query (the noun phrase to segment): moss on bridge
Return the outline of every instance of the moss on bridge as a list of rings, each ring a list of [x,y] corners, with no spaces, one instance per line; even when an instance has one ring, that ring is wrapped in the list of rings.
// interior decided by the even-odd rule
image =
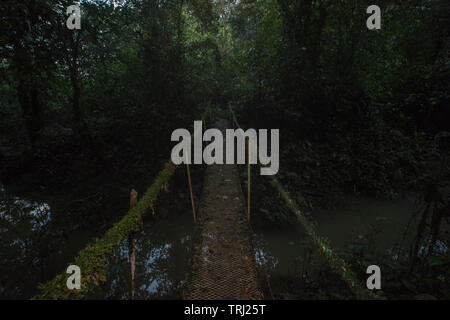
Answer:
[[[71,290],[67,288],[66,282],[69,275],[64,272],[59,274],[52,280],[39,286],[41,293],[32,299],[79,299],[84,297],[89,291],[93,289],[101,283],[106,281],[106,269],[108,264],[108,260],[112,253],[114,248],[120,245],[127,236],[140,230],[142,223],[142,219],[148,210],[156,202],[158,195],[175,171],[176,166],[169,161],[137,204],[117,223],[110,229],[105,234],[102,238],[96,240],[94,244],[90,245],[83,249],[70,265],[76,265],[80,267],[81,271],[81,290]]]

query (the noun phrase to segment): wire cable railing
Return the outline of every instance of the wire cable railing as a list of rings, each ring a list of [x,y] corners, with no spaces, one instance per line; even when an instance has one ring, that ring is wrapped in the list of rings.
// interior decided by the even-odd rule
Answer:
[[[305,229],[306,233],[313,242],[318,250],[326,259],[329,265],[334,272],[339,275],[341,279],[345,282],[357,299],[378,299],[383,298],[364,287],[354,272],[350,269],[349,264],[334,251],[328,241],[326,240],[317,233],[313,224],[302,212],[299,206],[280,182],[273,174],[269,176],[267,176],[272,187],[277,190],[287,206],[294,214],[300,224]],[[229,109],[231,116],[231,120],[236,128],[242,129],[238,122],[230,103],[229,105]]]
[[[177,166],[170,160],[165,163],[163,168],[158,174],[151,185],[137,203],[131,207],[124,217],[110,228],[101,238],[97,238],[93,244],[90,244],[83,248],[69,265],[75,265],[79,267],[81,271],[81,289],[69,289],[66,283],[68,276],[65,272],[58,274],[51,280],[38,286],[40,293],[33,297],[32,300],[41,299],[50,300],[81,299],[102,283],[106,282],[107,276],[107,266],[115,248],[119,246],[130,236],[141,230],[143,222],[143,218],[151,208],[154,213],[154,208],[159,194],[161,190],[167,190],[167,183],[173,175]],[[209,106],[200,118],[205,122],[209,113]],[[193,202],[192,188],[189,181],[191,196]]]

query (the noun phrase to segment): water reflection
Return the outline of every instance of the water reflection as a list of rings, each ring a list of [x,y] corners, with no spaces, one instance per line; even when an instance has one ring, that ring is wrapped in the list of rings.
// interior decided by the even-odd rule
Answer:
[[[366,240],[373,250],[381,255],[387,253],[394,257],[398,254],[398,245],[403,239],[402,248],[408,248],[412,243],[416,229],[412,216],[417,209],[414,198],[410,197],[393,201],[356,198],[348,198],[348,205],[342,208],[331,210],[320,209],[311,213],[317,223],[317,230],[318,234],[329,239],[333,248],[339,250],[347,248],[356,239],[360,241]],[[256,253],[255,258],[260,266],[264,266],[272,276],[286,276],[299,275],[304,266],[310,264],[313,257],[314,248],[306,237],[304,230],[300,227],[290,227],[282,231],[267,229],[256,229],[257,235],[254,240]],[[445,254],[449,252],[448,244],[441,240],[437,240],[434,253]],[[426,242],[432,240],[427,238],[421,246],[420,255],[428,246]],[[448,223],[443,223],[442,230],[450,230]],[[408,234],[404,237],[404,232],[408,224],[410,225]],[[406,254],[410,251],[406,250]]]
[[[40,202],[32,201],[16,197],[11,197],[2,192],[0,202],[0,241],[2,244],[2,249],[0,253],[0,272],[2,276],[0,283],[0,297],[10,298],[23,296],[38,282],[42,274],[40,267],[41,258],[44,253],[43,239],[47,232],[47,227],[51,219],[51,209],[50,205],[44,202]]]
[[[194,227],[191,216],[187,214],[174,215],[144,223],[144,230],[137,235],[135,241],[136,261],[135,284],[135,299],[182,299],[182,291],[189,268],[189,260],[191,256],[192,234]],[[94,299],[127,299],[129,295],[130,281],[130,267],[128,253],[128,243],[125,243],[116,249],[108,269],[108,280],[87,297]]]
[[[291,227],[282,231],[278,230],[262,229],[257,230],[253,240],[255,252],[255,257],[257,264],[261,267],[266,269],[271,276],[293,276],[298,274],[300,268],[299,259],[304,259],[308,252],[308,240],[305,236],[304,231],[299,227]]]
[[[43,228],[50,222],[51,214],[50,205],[46,203],[34,202],[18,198],[12,198],[0,201],[0,220],[2,223],[2,232],[8,232],[8,225],[17,226],[26,221],[30,225],[30,229],[33,231]]]
[[[71,219],[71,209],[76,209],[75,207],[57,210],[57,200],[51,200],[54,205],[42,199],[33,199],[22,196],[12,195],[2,190],[0,194],[0,241],[2,245],[0,252],[0,299],[28,299],[37,293],[37,284],[48,281],[63,270],[81,248],[85,246],[87,242],[93,238],[94,232],[87,228],[75,230],[73,226],[80,219],[75,214]]]

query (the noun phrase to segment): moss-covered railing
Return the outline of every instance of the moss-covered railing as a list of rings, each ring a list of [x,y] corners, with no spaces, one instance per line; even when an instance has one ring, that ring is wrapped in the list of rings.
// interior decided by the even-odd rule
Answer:
[[[109,229],[102,238],[98,239],[92,244],[83,249],[79,253],[69,265],[75,265],[81,268],[81,289],[69,290],[66,283],[69,275],[64,272],[59,274],[51,280],[38,286],[40,293],[31,299],[61,300],[66,299],[80,299],[86,296],[86,294],[102,283],[106,281],[107,276],[106,272],[109,261],[115,247],[120,246],[127,237],[141,229],[143,218],[149,208],[153,209],[159,194],[161,190],[166,188],[166,184],[172,176],[177,167],[169,160],[140,200],[123,218]],[[209,106],[202,115],[201,120],[206,121],[207,116],[211,114]]]
[[[270,184],[278,191],[280,195],[284,200],[286,205],[295,215],[298,221],[306,231],[306,233],[315,245],[320,253],[326,258],[330,267],[347,285],[357,299],[382,299],[382,297],[365,288],[350,268],[347,262],[337,254],[335,252],[327,240],[317,234],[313,225],[305,216],[301,211],[299,206],[286,190],[275,176],[267,176],[270,180]],[[231,107],[229,104],[229,110],[231,114],[231,119],[237,128],[241,128]]]
[[[50,281],[39,286],[41,293],[32,299],[79,299],[83,297],[90,291],[106,280],[106,269],[108,264],[108,260],[116,246],[120,246],[123,241],[129,235],[140,230],[143,217],[151,206],[152,207],[156,201],[159,193],[173,174],[176,167],[171,161],[168,161],[165,166],[140,200],[125,216],[110,229],[105,234],[102,238],[96,240],[94,244],[88,246],[80,251],[78,255],[71,264],[79,266],[81,270],[81,289],[77,290],[68,290],[66,282],[69,275],[65,273],[60,274]]]

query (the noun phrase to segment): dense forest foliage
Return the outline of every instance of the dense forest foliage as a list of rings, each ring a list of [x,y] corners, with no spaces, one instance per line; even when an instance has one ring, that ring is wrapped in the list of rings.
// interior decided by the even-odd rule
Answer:
[[[155,164],[160,157],[165,158],[171,131],[193,117],[214,94],[213,75],[219,55],[206,30],[214,30],[216,20],[210,3],[194,3],[186,9],[181,1],[129,1],[118,7],[112,1],[84,1],[82,5],[82,29],[73,31],[67,28],[65,11],[72,1],[7,1],[2,3],[2,71],[2,158],[10,164],[2,174],[5,183],[19,174],[40,172],[46,179],[70,174],[73,163],[79,161],[101,171],[116,172],[124,166]]]
[[[444,221],[450,217],[449,189],[450,167],[450,3],[446,0],[380,0],[376,3],[382,10],[381,30],[368,30],[366,8],[374,2],[362,0],[94,0],[74,1],[81,6],[81,30],[68,30],[66,8],[75,2],[66,0],[3,0],[0,6],[0,177],[5,188],[22,192],[39,190],[53,195],[67,189],[77,199],[96,194],[96,202],[83,203],[89,210],[80,209],[71,219],[87,218],[85,224],[106,219],[81,213],[110,204],[118,197],[125,198],[130,187],[145,188],[170,154],[170,135],[174,129],[188,127],[208,106],[224,116],[231,104],[246,128],[280,128],[280,177],[298,201],[309,206],[333,206],[344,193],[394,198],[406,192],[416,191],[425,206],[420,213],[415,244],[409,253],[409,271],[419,264],[418,258],[431,258]],[[265,221],[281,223],[285,219],[283,211],[273,208],[273,201],[261,196],[260,207],[274,209],[263,211]],[[422,253],[419,245],[431,236],[426,253]],[[443,262],[437,256],[433,265],[448,267],[448,259]],[[447,271],[444,283],[449,287],[450,277]]]

